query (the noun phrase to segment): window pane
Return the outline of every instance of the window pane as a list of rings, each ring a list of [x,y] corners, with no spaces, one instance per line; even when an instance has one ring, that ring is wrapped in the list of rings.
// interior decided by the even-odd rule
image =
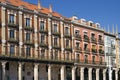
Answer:
[[[10,54],[14,54],[15,50],[14,52],[14,45],[10,45]]]
[[[11,16],[9,18],[9,22],[12,23],[14,23],[14,15],[12,14],[8,15]]]
[[[44,30],[44,21],[41,21],[40,24],[40,29],[41,31]]]
[[[30,47],[27,47],[26,50],[26,55],[29,56],[30,56]]]
[[[44,43],[45,37],[44,35],[41,35],[41,43]]]
[[[57,32],[57,24],[54,24],[54,32]]]
[[[30,41],[30,33],[26,33],[26,41]]]
[[[26,26],[30,27],[30,18],[26,18]]]
[[[57,46],[57,38],[54,38],[54,45]]]
[[[75,35],[79,35],[79,30],[75,30]]]
[[[65,27],[65,34],[69,34],[69,28],[67,27]]]
[[[66,47],[69,47],[69,40],[66,40]]]
[[[14,30],[10,30],[10,38],[14,38]]]

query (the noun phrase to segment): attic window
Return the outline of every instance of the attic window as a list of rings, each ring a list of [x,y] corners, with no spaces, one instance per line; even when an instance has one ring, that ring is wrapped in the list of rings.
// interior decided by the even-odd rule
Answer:
[[[94,24],[90,22],[90,26],[92,26]]]

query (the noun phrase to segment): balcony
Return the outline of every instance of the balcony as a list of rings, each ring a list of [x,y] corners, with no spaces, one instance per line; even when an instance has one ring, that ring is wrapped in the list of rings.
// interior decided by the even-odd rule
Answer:
[[[18,39],[13,38],[9,38],[8,41],[10,43],[18,43],[19,42]]]
[[[28,40],[23,42],[25,43],[23,44],[27,45],[34,46],[33,41]]]
[[[64,34],[64,37],[67,38],[73,39],[71,38],[73,37],[69,34]]]
[[[99,53],[100,55],[104,55],[104,51],[101,49],[99,49]]]
[[[40,33],[48,34],[48,31],[46,30],[39,30]]]
[[[89,42],[89,37],[86,35],[84,35],[84,40],[85,42]]]
[[[65,58],[53,56],[52,57],[50,56],[40,55],[36,56],[26,55],[26,53],[21,53],[24,55],[20,55],[18,51],[17,53],[11,55],[9,52],[1,52],[0,55],[0,60],[7,60],[18,61],[22,61],[29,62],[27,61],[31,62],[35,62],[48,63],[61,64],[66,64],[73,65],[74,64],[74,60],[70,59],[65,60],[67,59]],[[24,52],[23,50],[22,52]]]
[[[14,28],[18,28],[18,25],[14,23],[8,23],[8,27]]]
[[[81,35],[77,34],[75,34],[75,39],[78,40],[82,40],[81,37]]]
[[[52,34],[55,36],[59,36],[60,38],[60,33],[58,32],[53,32]]]
[[[91,38],[91,42],[97,44],[97,42],[96,38],[92,37]]]
[[[33,31],[34,29],[30,26],[24,26],[24,29],[29,31]]]
[[[53,48],[56,49],[60,50],[62,48],[58,45],[53,45]]]
[[[93,54],[97,54],[97,49],[93,49],[91,50]]]
[[[48,45],[45,43],[40,43],[40,47],[48,48]]]
[[[82,65],[86,65],[86,66],[90,65],[95,66],[106,66],[106,62],[97,61],[85,60],[77,60],[76,58],[75,62],[81,64]]]
[[[90,53],[90,49],[86,48],[88,49],[84,49],[84,51],[87,55],[88,54]]]
[[[70,46],[66,46],[65,49],[67,51],[71,51],[72,53],[72,48]]]
[[[104,41],[102,39],[98,39],[98,42],[100,45],[104,45]]]
[[[75,51],[78,52],[82,52],[82,48],[80,47],[75,47]]]

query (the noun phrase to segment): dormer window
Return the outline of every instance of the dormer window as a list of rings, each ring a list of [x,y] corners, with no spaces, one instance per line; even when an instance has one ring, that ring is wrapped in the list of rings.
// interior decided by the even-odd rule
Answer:
[[[40,30],[43,31],[44,29],[44,21],[41,21],[40,24]]]
[[[54,28],[53,31],[56,32],[57,32],[57,24],[54,24]]]
[[[15,15],[11,14],[9,16],[9,23],[14,23],[14,16]]]
[[[93,26],[93,23],[90,22],[90,26]]]
[[[69,28],[67,27],[65,27],[65,34],[69,34]]]
[[[30,18],[26,18],[26,26],[29,27],[30,27]]]

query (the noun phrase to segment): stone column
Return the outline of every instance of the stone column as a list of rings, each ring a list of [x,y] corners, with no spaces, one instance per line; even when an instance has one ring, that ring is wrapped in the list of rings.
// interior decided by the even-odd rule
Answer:
[[[1,37],[2,41],[2,54],[5,55],[5,46],[6,44],[5,45],[6,41],[6,29],[5,31],[6,26],[5,28],[6,20],[5,21],[6,17],[6,15],[5,17],[6,11],[5,12],[6,8],[2,6],[1,9],[1,16],[2,14],[1,18],[2,26],[1,31],[1,35],[2,39]]]
[[[60,74],[61,76],[61,80],[65,80],[65,66],[64,65],[62,66],[61,67],[60,73],[62,74]]]
[[[51,23],[52,23],[50,18],[48,18],[48,42],[49,50],[48,48],[49,51],[48,56],[49,54],[49,59],[51,59],[51,54],[52,44],[51,38],[52,39],[51,33],[52,35],[51,30],[52,30],[51,27],[52,26]]]
[[[5,69],[6,65],[7,62],[3,61],[1,62],[2,64],[2,80],[6,80],[6,73]]]
[[[24,56],[21,54],[24,54],[22,50],[25,50],[22,48],[23,42],[23,36],[22,38],[23,35],[22,34],[23,30],[22,32],[23,27],[22,22],[23,24],[22,20],[22,16],[23,12],[19,11],[19,35],[20,33],[19,38],[19,56]]]
[[[76,79],[75,73],[76,67],[72,67],[72,80],[76,80],[75,77]]]
[[[103,80],[106,80],[106,69],[104,69],[103,72]]]
[[[88,72],[89,76],[89,80],[92,80],[92,68],[89,68],[89,74]]]
[[[18,68],[18,80],[22,80],[22,67],[23,63],[19,62],[18,65],[19,63]]]
[[[118,69],[116,69],[115,72],[115,79],[118,80]]]
[[[34,32],[34,38],[35,48],[34,53],[35,51],[34,57],[37,58],[38,56],[38,35],[37,37],[38,31],[38,25],[37,24],[38,20],[37,22],[38,16],[36,15],[34,15],[34,30],[35,34]]]
[[[84,67],[81,67],[80,72],[80,80],[84,80]]]
[[[99,70],[101,69],[96,69],[96,80],[99,80]]]
[[[34,80],[39,80],[38,77],[38,70],[39,66],[38,68],[39,64],[35,63],[34,66]]]
[[[48,80],[52,80],[51,77],[51,65],[48,65]]]

